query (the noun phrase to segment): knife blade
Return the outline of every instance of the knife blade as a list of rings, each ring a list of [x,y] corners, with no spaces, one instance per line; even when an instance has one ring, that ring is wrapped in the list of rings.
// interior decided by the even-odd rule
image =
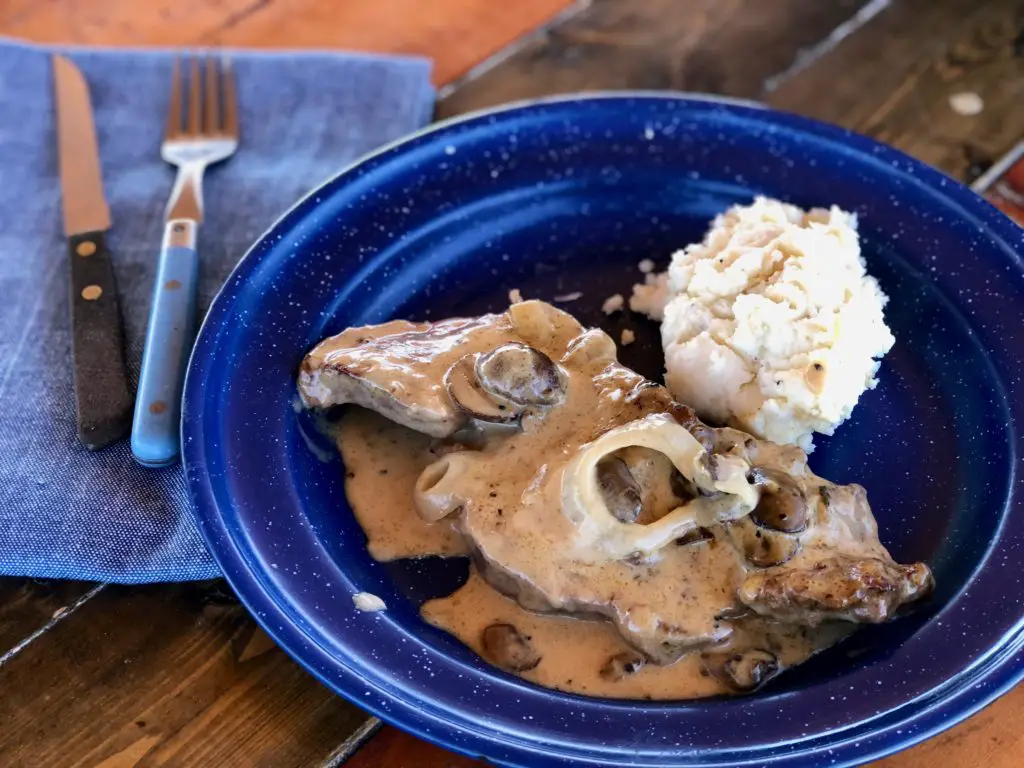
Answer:
[[[125,437],[130,430],[133,404],[124,353],[124,340],[111,255],[107,247],[105,234],[112,224],[103,188],[101,169],[88,87],[79,69],[67,58],[55,54],[52,59],[57,120],[57,137],[64,226],[70,270],[70,297],[77,426],[80,440],[88,449],[97,450]]]

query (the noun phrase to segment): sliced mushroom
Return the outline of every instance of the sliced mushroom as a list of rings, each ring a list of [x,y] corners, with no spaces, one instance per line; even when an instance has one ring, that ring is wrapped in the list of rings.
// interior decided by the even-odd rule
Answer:
[[[674,467],[670,478],[670,486],[673,493],[680,501],[684,503],[693,499],[699,495],[699,491],[696,485]]]
[[[616,682],[639,671],[646,663],[646,657],[634,651],[626,651],[610,657],[600,671],[600,675],[603,679]]]
[[[475,377],[481,387],[498,400],[506,400],[521,406],[551,406],[560,402],[563,396],[562,383],[557,366],[551,359],[541,352],[525,344],[511,343],[505,344],[478,358],[475,365]]]
[[[622,523],[636,523],[642,511],[642,490],[630,471],[625,461],[613,454],[599,461],[596,468],[598,483],[604,501],[612,515]]]
[[[774,530],[759,527],[747,517],[730,524],[727,530],[733,543],[746,560],[755,566],[763,568],[779,565],[789,560],[799,549],[799,542],[797,538]]]
[[[724,621],[732,621],[746,617],[753,614],[753,610],[746,605],[737,604],[724,609],[717,614],[715,618]]]
[[[684,546],[715,538],[713,534],[708,528],[700,527],[693,530],[676,540],[676,545],[680,546]]]
[[[752,519],[760,526],[774,530],[789,533],[799,533],[807,527],[809,515],[808,505],[803,492],[790,476],[783,473],[756,467],[751,473],[752,481],[761,487],[761,495],[759,503],[751,514]]]
[[[701,658],[704,668],[714,677],[737,692],[749,692],[755,690],[776,675],[780,670],[778,659],[773,653],[762,649],[751,649],[740,652],[713,653],[703,654]]]
[[[708,453],[714,453],[717,442],[717,434],[716,430],[699,422],[697,422],[687,428],[691,433]]]
[[[763,443],[751,437],[748,437],[744,440],[743,447],[747,460],[753,464],[758,460]]]
[[[651,554],[638,551],[635,551],[623,558],[624,562],[632,566],[637,567],[649,565],[652,559]]]
[[[700,457],[700,462],[703,467],[712,481],[717,481],[720,479],[719,474],[719,458],[718,454],[705,452]]]
[[[498,424],[511,424],[516,422],[522,413],[522,408],[510,402],[497,399],[481,387],[475,372],[475,355],[467,355],[455,363],[444,376],[444,384],[449,397],[454,405],[472,418],[482,422]]]
[[[829,485],[821,485],[818,490],[822,505],[827,511],[832,501],[832,494],[833,488]]]
[[[668,456],[662,452],[638,445],[634,445],[617,450],[611,455],[623,461],[628,474],[624,476],[627,480],[631,477],[639,496],[640,505],[638,516],[634,519],[630,513],[628,519],[618,518],[624,522],[632,522],[642,525],[654,523],[692,499],[696,494],[686,494],[686,486],[690,483],[672,463]],[[597,467],[600,474],[601,465]]]
[[[476,422],[470,419],[467,425],[456,432],[448,438],[433,443],[430,448],[431,455],[440,456],[467,450],[478,451],[483,449],[486,445],[489,437],[488,430],[482,427]]]
[[[495,623],[484,629],[481,638],[484,656],[495,665],[512,672],[524,672],[535,668],[540,662],[542,658],[533,647],[528,638],[518,631],[513,625],[506,623]]]

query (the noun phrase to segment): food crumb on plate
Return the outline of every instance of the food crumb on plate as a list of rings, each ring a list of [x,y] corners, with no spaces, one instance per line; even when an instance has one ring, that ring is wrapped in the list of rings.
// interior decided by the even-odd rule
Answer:
[[[565,294],[559,295],[554,297],[554,301],[563,303],[575,301],[582,297],[583,293],[579,291],[575,291]]]
[[[352,600],[355,607],[359,610],[365,612],[379,612],[387,609],[385,602],[379,597],[373,594],[365,592],[360,592],[353,595]]]
[[[623,329],[621,333],[620,340],[622,346],[626,346],[633,343],[636,337],[634,332],[629,329]]]
[[[652,320],[659,321],[663,319],[664,309],[669,299],[669,281],[668,272],[661,273],[647,273],[643,284],[633,285],[633,293],[629,301],[630,309],[647,316]]]
[[[514,304],[521,303],[523,300],[522,294],[518,288],[514,288],[509,291],[508,295],[510,304]]]
[[[623,309],[624,305],[624,298],[621,294],[617,293],[610,296],[603,302],[602,310],[607,316]]]
[[[640,272],[648,274],[654,271],[655,267],[654,262],[650,259],[642,259],[637,265]]]

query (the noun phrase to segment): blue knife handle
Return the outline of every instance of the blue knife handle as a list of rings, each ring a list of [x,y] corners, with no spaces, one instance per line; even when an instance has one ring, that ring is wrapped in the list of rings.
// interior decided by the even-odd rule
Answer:
[[[197,286],[199,265],[196,244],[197,222],[179,219],[167,222],[155,281],[135,408],[130,447],[137,462],[148,467],[160,467],[173,464],[180,455],[180,418],[183,383],[187,364],[195,336]]]

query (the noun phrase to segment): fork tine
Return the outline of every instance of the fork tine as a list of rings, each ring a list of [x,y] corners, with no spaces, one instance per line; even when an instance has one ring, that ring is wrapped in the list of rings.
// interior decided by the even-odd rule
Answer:
[[[205,106],[203,114],[203,131],[205,135],[210,136],[218,134],[220,129],[219,91],[217,66],[215,59],[209,55],[204,62],[205,82]]]
[[[201,104],[201,83],[199,63],[198,59],[194,57],[191,60],[189,83],[189,107],[187,119],[187,132],[194,136],[198,134],[200,130]]]
[[[226,135],[237,139],[239,133],[238,124],[234,73],[230,58],[222,56],[221,77],[223,92],[223,112],[222,129]]]
[[[170,103],[169,105],[167,122],[165,132],[167,138],[172,138],[181,132],[181,71],[179,58],[175,56],[172,66],[172,77]]]

